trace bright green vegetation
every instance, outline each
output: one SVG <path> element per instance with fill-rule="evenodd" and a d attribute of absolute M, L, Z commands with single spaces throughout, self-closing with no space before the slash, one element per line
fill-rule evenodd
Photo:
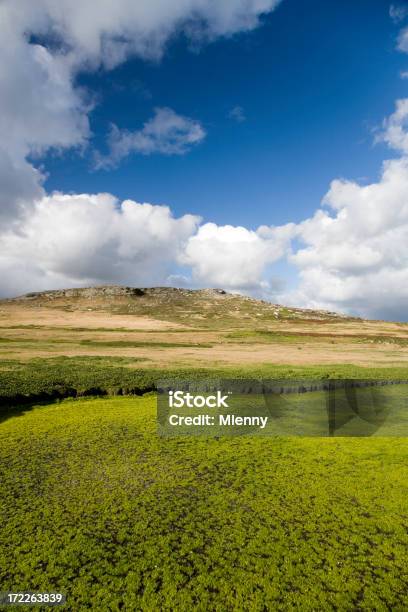
<path fill-rule="evenodd" d="M 68 610 L 201 610 L 302 610 L 400 610 L 408 609 L 408 506 L 408 441 L 400 438 L 223 438 L 216 440 L 193 438 L 161 439 L 156 434 L 154 396 L 139 398 L 80 399 L 38 407 L 0 423 L 0 589 L 59 590 L 68 596 Z"/>
<path fill-rule="evenodd" d="M 37 400 L 44 400 L 51 398 L 84 395 L 115 395 L 140 394 L 154 389 L 157 381 L 164 378 L 170 378 L 182 380 L 198 380 L 212 378 L 286 378 L 330 378 L 408 379 L 408 371 L 406 367 L 382 368 L 364 368 L 351 365 L 315 366 L 306 367 L 267 365 L 256 367 L 217 367 L 196 369 L 166 368 L 159 369 L 143 367 L 143 358 L 105 357 L 58 357 L 44 359 L 38 358 L 27 361 L 9 360 L 0 361 L 0 404 Z"/>

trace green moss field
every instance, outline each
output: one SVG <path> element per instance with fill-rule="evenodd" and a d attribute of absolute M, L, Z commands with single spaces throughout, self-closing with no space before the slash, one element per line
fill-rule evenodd
<path fill-rule="evenodd" d="M 0 424 L 0 590 L 59 591 L 67 595 L 66 610 L 186 610 L 260 610 L 408 610 L 408 441 L 403 438 L 265 438 L 247 437 L 208 439 L 190 437 L 165 439 L 156 435 L 156 396 L 93 398 L 71 399 L 9 412 Z"/>

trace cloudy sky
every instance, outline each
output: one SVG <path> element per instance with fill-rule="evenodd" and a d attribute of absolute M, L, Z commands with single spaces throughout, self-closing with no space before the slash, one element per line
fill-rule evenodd
<path fill-rule="evenodd" d="M 293 305 L 328 308 L 372 317 L 408 320 L 408 3 L 390 3 L 384 0 L 309 0 L 80 0 L 3 0 L 0 4 L 0 296 L 10 296 L 34 290 L 108 283 L 222 288 Z"/>

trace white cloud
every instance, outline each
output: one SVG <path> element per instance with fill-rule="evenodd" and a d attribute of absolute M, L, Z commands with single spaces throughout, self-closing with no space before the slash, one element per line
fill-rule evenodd
<path fill-rule="evenodd" d="M 31 206 L 34 199 L 42 195 L 43 175 L 26 159 L 30 155 L 38 155 L 50 148 L 63 148 L 83 145 L 89 136 L 89 128 L 87 116 L 88 106 L 81 91 L 73 89 L 71 68 L 68 59 L 58 54 L 52 54 L 40 45 L 30 45 L 10 27 L 6 20 L 0 28 L 0 85 L 1 89 L 0 104 L 0 174 L 2 187 L 0 195 L 0 222 L 17 216 L 23 209 Z M 4 3 L 0 8 L 0 23 L 5 11 Z"/>
<path fill-rule="evenodd" d="M 205 41 L 258 27 L 260 16 L 273 9 L 280 0 L 232 0 L 215 2 L 210 0 L 66 0 L 3 0 L 0 4 L 0 129 L 2 136 L 0 144 L 0 176 L 3 188 L 0 197 L 0 223 L 8 223 L 31 208 L 34 201 L 43 194 L 43 176 L 27 158 L 35 154 L 42 154 L 51 148 L 85 147 L 90 137 L 88 115 L 91 107 L 84 92 L 75 84 L 78 72 L 113 68 L 132 55 L 157 60 L 162 56 L 171 37 L 182 32 L 191 39 Z"/>
<path fill-rule="evenodd" d="M 94 0 L 58 0 L 38 0 L 34 3 L 30 0 L 6 0 L 4 11 L 13 17 L 14 23 L 21 24 L 28 30 L 42 33 L 51 31 L 72 49 L 78 60 L 96 64 L 102 63 L 105 67 L 110 68 L 125 60 L 128 56 L 134 54 L 150 58 L 160 58 L 170 37 L 178 31 L 184 31 L 188 36 L 210 38 L 232 35 L 236 32 L 250 30 L 258 26 L 261 14 L 271 11 L 280 0 L 232 0 L 215 2 L 210 0 L 101 0 L 96 6 Z"/>
<path fill-rule="evenodd" d="M 405 20 L 408 15 L 408 7 L 400 4 L 396 5 L 391 5 L 390 10 L 390 16 L 394 22 L 397 24 Z M 398 36 L 397 45 L 397 49 L 405 53 L 408 53 L 408 27 L 404 27 L 406 28 L 401 29 Z"/>
<path fill-rule="evenodd" d="M 398 39 L 398 45 L 397 45 L 399 50 L 405 53 L 408 53 L 408 28 L 404 28 L 400 33 Z"/>
<path fill-rule="evenodd" d="M 386 161 L 380 181 L 368 185 L 342 180 L 334 180 L 324 200 L 325 206 L 304 222 L 276 227 L 261 226 L 256 231 L 234 226 L 218 226 L 213 223 L 200 224 L 200 218 L 190 215 L 175 219 L 167 207 L 126 201 L 120 203 L 110 194 L 68 196 L 57 193 L 41 199 L 34 205 L 33 214 L 21 223 L 18 232 L 10 230 L 2 235 L 3 250 L 0 259 L 1 295 L 13 295 L 31 290 L 112 282 L 135 285 L 178 284 L 193 286 L 214 286 L 264 297 L 275 297 L 274 284 L 271 280 L 271 266 L 288 256 L 291 242 L 293 251 L 288 260 L 299 270 L 300 282 L 297 291 L 278 298 L 299 305 L 353 312 L 366 316 L 405 319 L 408 296 L 408 157 Z"/>
<path fill-rule="evenodd" d="M 313 217 L 297 225 L 294 235 L 297 239 L 289 259 L 299 270 L 300 281 L 297 289 L 283 299 L 302 306 L 326 308 L 359 314 L 363 316 L 407 320 L 408 285 L 408 99 L 397 100 L 395 112 L 383 122 L 383 131 L 376 137 L 401 153 L 401 158 L 385 161 L 379 181 L 364 185 L 345 180 L 334 180 L 323 201 L 324 207 L 317 210 Z"/>
<path fill-rule="evenodd" d="M 38 201 L 33 208 L 33 214 L 20 224 L 19 232 L 9 231 L 2 236 L 3 248 L 0 258 L 1 296 L 14 295 L 29 291 L 72 286 L 84 286 L 103 283 L 121 283 L 140 286 L 163 284 L 220 287 L 231 290 L 265 296 L 271 295 L 275 284 L 270 282 L 268 267 L 284 255 L 296 226 L 292 223 L 278 228 L 261 226 L 255 232 L 242 227 L 224 226 L 208 223 L 200 226 L 200 217 L 188 215 L 175 219 L 168 207 L 141 204 L 128 200 L 121 203 L 111 194 L 84 194 L 72 196 L 55 193 Z M 180 266 L 187 267 L 186 273 L 191 272 L 190 278 L 179 272 Z"/>
<path fill-rule="evenodd" d="M 298 303 L 358 313 L 365 316 L 388 317 L 399 319 L 407 317 L 406 307 L 408 296 L 408 158 L 385 162 L 382 176 L 378 182 L 363 186 L 353 182 L 341 180 L 333 181 L 324 201 L 330 210 L 320 210 L 312 217 L 297 226 L 297 237 L 304 243 L 291 258 L 291 262 L 298 266 L 301 280 L 299 288 L 290 298 Z"/>
<path fill-rule="evenodd" d="M 383 130 L 376 136 L 376 141 L 384 141 L 392 148 L 404 154 L 408 154 L 408 135 L 406 129 L 408 125 L 408 98 L 397 100 L 395 112 L 383 122 Z"/>
<path fill-rule="evenodd" d="M 119 130 L 116 125 L 112 125 L 108 141 L 110 151 L 108 156 L 97 155 L 95 162 L 97 168 L 108 168 L 114 166 L 121 160 L 133 152 L 148 155 L 159 153 L 167 155 L 181 155 L 186 153 L 194 146 L 198 144 L 205 138 L 206 132 L 198 121 L 179 115 L 169 108 L 156 108 L 154 116 L 144 124 L 143 128 L 137 131 Z"/>
<path fill-rule="evenodd" d="M 19 233 L 10 231 L 2 236 L 3 247 L 0 261 L 1 295 L 14 295 L 26 291 L 109 282 L 142 285 L 163 284 L 182 251 L 187 240 L 196 230 L 200 218 L 189 214 L 175 220 L 168 207 L 142 204 L 127 200 L 120 203 L 110 194 L 91 195 L 87 194 L 72 196 L 55 193 L 38 201 L 33 208 L 33 213 L 20 225 Z"/>
<path fill-rule="evenodd" d="M 245 228 L 228 225 L 224 226 L 218 226 L 213 223 L 206 223 L 200 227 L 197 233 L 189 238 L 181 262 L 191 267 L 193 282 L 201 286 L 215 286 L 238 291 L 267 292 L 270 288 L 266 272 L 267 266 L 281 258 L 284 254 L 295 225 L 291 224 L 278 228 L 262 226 L 256 231 L 252 231 Z"/>

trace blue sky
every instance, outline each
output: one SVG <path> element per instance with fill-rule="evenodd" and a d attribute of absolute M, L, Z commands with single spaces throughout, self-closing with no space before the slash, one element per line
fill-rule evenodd
<path fill-rule="evenodd" d="M 408 320 L 408 2 L 377 0 L 217 0 L 107 0 L 97 6 L 94 0 L 18 0 L 3 0 L 0 23 L 0 186 L 0 296 L 45 289 L 112 283 L 145 286 L 218 287 L 281 303 L 390 319 Z"/>
<path fill-rule="evenodd" d="M 82 157 L 71 151 L 60 156 L 48 156 L 43 163 L 49 175 L 45 187 L 70 192 L 112 192 L 119 197 L 170 205 L 175 214 L 193 213 L 220 224 L 230 223 L 255 228 L 261 224 L 280 224 L 290 221 L 298 222 L 313 213 L 334 177 L 344 177 L 364 181 L 375 180 L 385 154 L 383 145 L 373 146 L 373 131 L 393 109 L 394 100 L 405 95 L 408 85 L 398 77 L 407 64 L 406 57 L 394 49 L 398 29 L 389 17 L 389 3 L 382 0 L 363 0 L 353 3 L 341 2 L 285 0 L 274 12 L 263 17 L 263 25 L 250 33 L 240 33 L 194 50 L 189 42 L 181 37 L 169 42 L 167 53 L 159 63 L 133 58 L 112 71 L 80 75 L 80 81 L 98 101 L 91 115 L 92 144 Z M 94 171 L 92 167 L 91 147 L 103 150 L 110 122 L 131 130 L 139 129 L 151 116 L 154 108 L 164 106 L 200 121 L 207 131 L 205 141 L 184 156 L 132 154 L 115 169 Z M 228 116 L 235 106 L 241 106 L 246 119 L 239 123 Z"/>

